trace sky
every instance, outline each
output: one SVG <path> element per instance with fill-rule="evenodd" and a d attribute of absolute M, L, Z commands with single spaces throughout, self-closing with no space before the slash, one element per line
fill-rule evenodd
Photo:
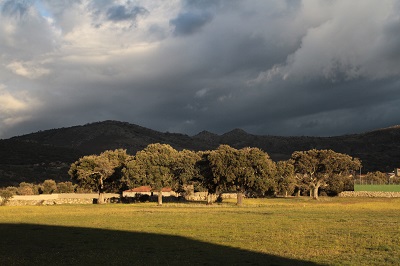
<path fill-rule="evenodd" d="M 172 132 L 193 135 L 204 130 L 219 134 L 238 128 L 257 135 L 301 136 L 333 136 L 364 132 L 400 124 L 400 0 L 302 0 L 77 0 L 0 0 L 0 139 L 48 129 L 72 126 L 107 120 L 117 120 L 136 124 L 163 132 Z"/>

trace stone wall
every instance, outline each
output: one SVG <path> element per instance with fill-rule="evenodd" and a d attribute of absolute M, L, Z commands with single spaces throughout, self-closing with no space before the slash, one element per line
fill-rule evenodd
<path fill-rule="evenodd" d="M 396 198 L 400 197 L 400 192 L 381 192 L 363 191 L 344 191 L 339 194 L 339 197 L 368 197 L 373 198 L 377 197 L 390 198 Z"/>
<path fill-rule="evenodd" d="M 208 192 L 196 192 L 184 197 L 188 200 L 195 201 L 206 201 L 207 199 Z M 237 197 L 237 193 L 222 193 L 221 196 L 222 199 L 236 199 Z M 216 199 L 218 195 L 213 195 L 213 200 L 217 200 Z"/>
<path fill-rule="evenodd" d="M 84 194 L 76 193 L 64 193 L 60 194 L 50 194 L 32 195 L 28 195 L 24 196 L 18 195 L 13 196 L 6 204 L 8 206 L 49 205 L 68 204 L 92 204 L 96 201 L 98 197 L 98 193 L 88 193 Z M 191 194 L 186 197 L 186 200 L 195 201 L 206 201 L 208 193 L 206 192 L 197 192 Z M 105 193 L 105 198 L 109 200 L 107 201 L 112 203 L 121 202 L 120 194 Z M 222 199 L 237 198 L 237 193 L 222 193 L 221 196 Z M 179 197 L 170 196 L 164 198 L 164 202 L 173 201 L 179 201 Z M 213 201 L 217 200 L 217 195 L 213 195 Z M 155 202 L 158 198 L 153 196 Z M 0 203 L 2 201 L 0 197 Z M 125 202 L 130 202 L 129 200 Z"/>
<path fill-rule="evenodd" d="M 88 193 L 84 194 L 72 193 L 65 193 L 61 194 L 52 194 L 32 195 L 26 196 L 16 195 L 11 198 L 6 204 L 8 206 L 18 206 L 39 205 L 45 205 L 68 204 L 93 204 L 98 197 L 98 193 Z M 105 199 L 111 199 L 120 198 L 120 194 L 109 193 L 105 193 Z M 115 202 L 112 199 L 111 202 Z"/>

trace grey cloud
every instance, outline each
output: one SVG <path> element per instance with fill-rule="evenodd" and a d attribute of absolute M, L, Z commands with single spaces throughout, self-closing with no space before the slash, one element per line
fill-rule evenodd
<path fill-rule="evenodd" d="M 26 61 L 41 55 L 52 51 L 57 47 L 58 43 L 57 36 L 51 28 L 50 24 L 36 12 L 29 12 L 29 10 L 34 8 L 30 2 L 26 1 L 7 1 L 2 8 L 2 12 L 0 16 L 0 54 L 3 58 L 2 63 L 6 66 L 14 61 Z"/>
<path fill-rule="evenodd" d="M 215 16 L 228 10 L 232 10 L 232 7 L 237 7 L 237 0 L 206 0 L 202 1 L 188 0 L 183 1 L 181 10 L 179 14 L 174 18 L 170 20 L 170 25 L 174 26 L 174 34 L 177 36 L 181 36 L 190 35 L 199 31 L 204 26 L 209 23 L 213 20 Z"/>
<path fill-rule="evenodd" d="M 9 0 L 2 5 L 2 6 L 1 10 L 3 15 L 19 18 L 23 17 L 25 14 L 29 9 L 31 5 L 27 1 Z"/>
<path fill-rule="evenodd" d="M 136 20 L 136 18 L 140 15 L 145 15 L 149 13 L 149 11 L 148 10 L 144 8 L 139 6 L 135 6 L 132 8 L 127 7 L 123 5 L 116 5 L 108 8 L 107 13 L 106 11 L 107 17 L 108 19 L 113 21 L 132 20 Z"/>
<path fill-rule="evenodd" d="M 219 6 L 221 4 L 221 0 L 205 0 L 201 1 L 191 0 L 185 0 L 183 4 L 184 7 L 187 8 L 206 9 L 206 8 L 215 7 Z"/>
<path fill-rule="evenodd" d="M 174 34 L 178 36 L 183 36 L 192 34 L 198 31 L 206 24 L 211 21 L 213 17 L 211 14 L 207 13 L 195 13 L 187 12 L 189 13 L 185 13 L 179 14 L 177 18 L 171 20 L 170 23 L 174 28 Z"/>

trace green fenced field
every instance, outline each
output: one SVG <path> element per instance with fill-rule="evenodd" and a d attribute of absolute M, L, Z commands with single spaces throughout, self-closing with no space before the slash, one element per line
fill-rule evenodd
<path fill-rule="evenodd" d="M 233 200 L 210 206 L 201 203 L 165 203 L 161 208 L 152 203 L 95 205 L 72 205 L 0 207 L 0 260 L 2 265 L 400 265 L 400 198 L 328 198 L 322 197 L 317 201 L 305 197 L 282 199 L 245 199 L 243 208 L 236 206 Z"/>
<path fill-rule="evenodd" d="M 400 185 L 359 185 L 355 184 L 354 187 L 354 191 L 374 191 L 391 192 L 400 192 Z"/>

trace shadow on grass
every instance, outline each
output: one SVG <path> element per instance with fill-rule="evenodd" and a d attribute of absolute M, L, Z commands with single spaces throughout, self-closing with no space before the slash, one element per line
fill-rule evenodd
<path fill-rule="evenodd" d="M 276 256 L 237 249 L 219 245 L 207 243 L 177 236 L 132 232 L 116 231 L 101 229 L 24 224 L 0 224 L 0 265 L 318 265 L 310 262 L 294 260 Z"/>

